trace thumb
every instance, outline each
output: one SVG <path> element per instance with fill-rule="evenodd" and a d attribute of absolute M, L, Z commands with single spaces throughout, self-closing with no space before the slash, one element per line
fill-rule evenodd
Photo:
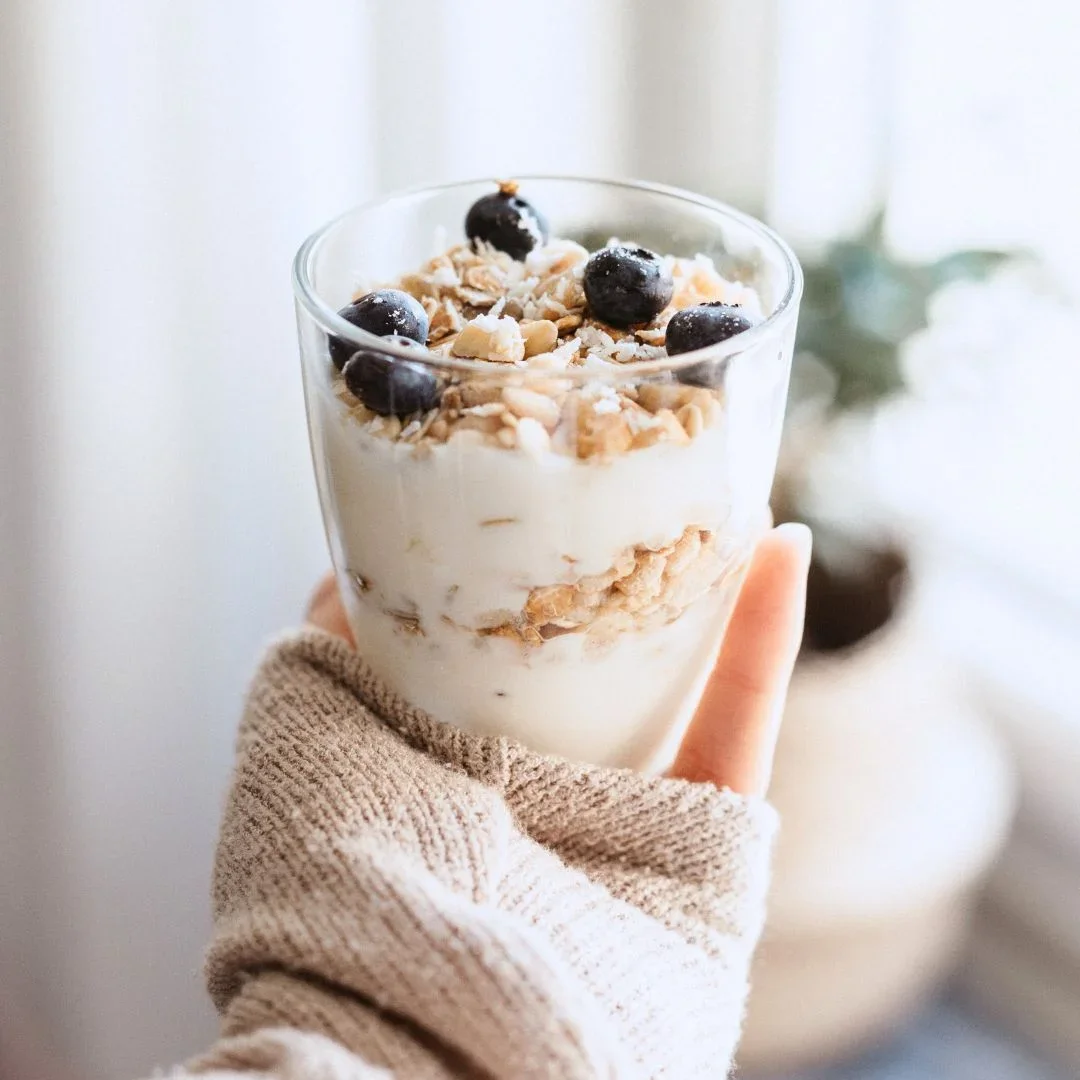
<path fill-rule="evenodd" d="M 746 795 L 764 795 L 767 789 L 787 691 L 802 636 L 807 579 L 812 541 L 810 530 L 802 524 L 783 524 L 766 535 L 756 549 L 723 642 L 719 658 L 672 769 L 672 776 L 709 783 Z"/>

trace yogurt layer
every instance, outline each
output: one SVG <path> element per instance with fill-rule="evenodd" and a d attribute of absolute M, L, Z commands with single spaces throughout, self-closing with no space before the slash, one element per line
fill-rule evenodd
<path fill-rule="evenodd" d="M 548 450 L 538 456 L 466 440 L 439 444 L 420 456 L 411 445 L 371 433 L 336 395 L 321 395 L 319 424 L 343 593 L 360 654 L 403 696 L 447 722 L 481 732 L 511 736 L 541 751 L 595 763 L 647 767 L 685 724 L 712 662 L 737 590 L 755 522 L 733 519 L 726 473 L 726 433 L 721 425 L 703 432 L 687 446 L 664 442 L 598 464 Z M 610 574 L 638 550 L 647 557 L 673 545 L 689 530 L 698 530 L 698 552 L 659 602 L 630 612 L 619 606 L 570 630 L 521 615 L 541 592 Z M 609 586 L 616 599 L 633 598 Z"/>
<path fill-rule="evenodd" d="M 412 703 L 461 728 L 514 738 L 539 751 L 593 763 L 649 769 L 668 765 L 710 671 L 762 518 L 778 437 L 787 370 L 784 354 L 741 355 L 736 370 L 678 380 L 668 373 L 635 379 L 633 362 L 663 357 L 666 320 L 689 305 L 722 301 L 761 315 L 757 298 L 749 287 L 723 279 L 707 259 L 668 260 L 675 285 L 670 306 L 651 322 L 622 331 L 591 318 L 580 281 L 585 249 L 557 239 L 517 263 L 495 250 L 459 246 L 396 284 L 423 304 L 431 324 L 426 348 L 440 356 L 475 360 L 472 370 L 444 370 L 426 413 L 380 416 L 363 399 L 364 386 L 326 361 L 326 379 L 307 388 L 318 477 L 334 560 L 357 648 L 380 677 Z M 739 392 L 737 416 L 727 398 L 732 386 Z"/>

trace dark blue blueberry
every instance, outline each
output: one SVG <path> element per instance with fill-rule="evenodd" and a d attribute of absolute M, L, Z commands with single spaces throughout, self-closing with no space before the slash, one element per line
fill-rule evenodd
<path fill-rule="evenodd" d="M 470 208 L 465 219 L 465 232 L 469 241 L 483 241 L 521 262 L 534 247 L 547 242 L 549 235 L 547 220 L 529 202 L 517 195 L 517 183 L 501 183 L 498 192 L 481 197 Z"/>
<path fill-rule="evenodd" d="M 674 281 L 658 255 L 644 248 L 625 246 L 606 247 L 590 256 L 584 270 L 583 287 L 593 316 L 618 328 L 650 321 L 671 301 Z"/>
<path fill-rule="evenodd" d="M 381 289 L 364 295 L 341 310 L 338 314 L 353 325 L 379 337 L 398 335 L 422 344 L 426 343 L 429 325 L 428 317 L 421 304 L 409 294 L 397 289 Z M 341 371 L 355 350 L 355 346 L 335 336 L 329 338 L 329 351 L 335 366 Z"/>
<path fill-rule="evenodd" d="M 739 306 L 714 301 L 687 308 L 672 316 L 666 328 L 666 351 L 673 356 L 718 344 L 752 327 L 753 322 Z"/>
<path fill-rule="evenodd" d="M 666 328 L 666 351 L 670 357 L 715 345 L 751 328 L 755 324 L 739 307 L 716 301 L 687 308 L 672 316 Z M 709 388 L 717 387 L 722 381 L 724 364 L 714 361 L 705 361 L 677 372 L 677 378 L 685 384 Z"/>
<path fill-rule="evenodd" d="M 410 362 L 373 348 L 362 348 L 354 351 L 344 367 L 343 374 L 348 389 L 370 409 L 378 414 L 404 417 L 430 409 L 438 402 L 442 388 L 439 378 L 426 365 Z M 385 340 L 395 345 L 423 352 L 423 348 L 412 339 L 391 334 Z"/>

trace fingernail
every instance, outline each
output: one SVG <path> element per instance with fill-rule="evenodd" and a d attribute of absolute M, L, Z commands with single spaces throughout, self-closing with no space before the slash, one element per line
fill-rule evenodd
<path fill-rule="evenodd" d="M 786 522 L 774 528 L 774 534 L 780 537 L 798 551 L 805 564 L 809 565 L 811 557 L 813 544 L 813 535 L 811 529 L 806 524 L 795 522 Z"/>

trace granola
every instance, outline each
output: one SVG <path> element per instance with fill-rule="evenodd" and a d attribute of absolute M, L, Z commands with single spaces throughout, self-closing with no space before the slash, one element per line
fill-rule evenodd
<path fill-rule="evenodd" d="M 717 590 L 737 574 L 741 565 L 731 544 L 715 531 L 689 525 L 675 540 L 660 546 L 636 545 L 621 552 L 607 570 L 595 575 L 570 576 L 577 559 L 566 556 L 567 578 L 559 583 L 532 587 L 519 613 L 511 617 L 500 611 L 472 626 L 460 623 L 444 610 L 440 621 L 456 630 L 474 634 L 479 638 L 500 637 L 528 646 L 539 646 L 549 640 L 569 634 L 584 634 L 591 646 L 611 644 L 622 632 L 654 630 L 677 620 L 685 610 L 712 590 Z M 410 604 L 408 609 L 381 608 L 405 634 L 421 637 L 427 636 L 416 607 Z M 367 595 L 373 586 L 370 579 L 354 570 L 349 573 L 358 599 Z M 494 528 L 521 524 L 517 518 L 499 518 L 480 521 L 480 528 Z M 447 591 L 446 602 L 449 606 L 460 589 L 455 585 Z"/>
<path fill-rule="evenodd" d="M 583 460 L 603 460 L 665 442 L 683 446 L 723 421 L 724 391 L 681 384 L 664 375 L 640 382 L 618 377 L 618 367 L 663 357 L 667 322 L 679 309 L 711 301 L 757 306 L 756 296 L 747 286 L 723 278 L 708 257 L 664 259 L 675 283 L 671 301 L 651 322 L 623 329 L 608 325 L 590 316 L 581 279 L 589 252 L 573 240 L 557 239 L 534 249 L 521 262 L 483 242 L 453 246 L 395 284 L 420 302 L 429 318 L 427 349 L 438 357 L 477 361 L 492 370 L 449 373 L 436 407 L 407 418 L 377 415 L 349 390 L 339 372 L 334 379 L 334 391 L 356 419 L 377 437 L 412 445 L 422 455 L 438 443 L 474 443 L 540 456 L 553 450 Z"/>
<path fill-rule="evenodd" d="M 539 645 L 552 638 L 568 634 L 586 634 L 591 644 L 604 645 L 626 631 L 646 631 L 673 622 L 694 602 L 729 578 L 735 569 L 731 555 L 715 532 L 689 525 L 676 540 L 657 549 L 639 545 L 622 552 L 607 572 L 580 577 L 570 582 L 532 588 L 519 615 L 511 619 L 502 619 L 476 631 L 481 637 L 496 636 L 515 640 L 526 645 Z"/>

